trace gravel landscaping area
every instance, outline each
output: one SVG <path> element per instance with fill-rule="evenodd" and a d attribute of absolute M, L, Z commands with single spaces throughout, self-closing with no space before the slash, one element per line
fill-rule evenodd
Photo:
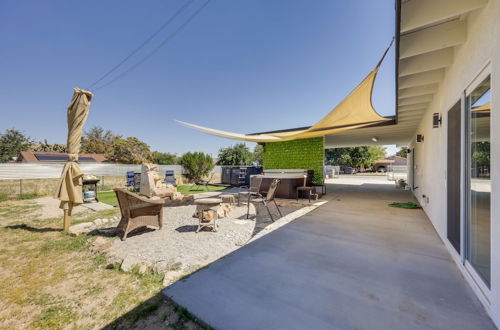
<path fill-rule="evenodd" d="M 255 205 L 250 205 L 250 218 L 246 219 L 246 205 L 239 206 L 233 206 L 233 210 L 224 218 L 218 220 L 219 228 L 217 232 L 213 232 L 209 229 L 204 229 L 196 234 L 198 219 L 193 217 L 196 206 L 190 205 L 188 206 L 164 207 L 164 226 L 162 230 L 142 231 L 131 235 L 124 241 L 114 240 L 111 248 L 106 251 L 107 255 L 120 259 L 131 260 L 130 262 L 145 263 L 153 267 L 155 272 L 164 273 L 166 277 L 165 284 L 208 264 L 241 247 L 263 230 L 274 224 L 269 217 L 265 208 L 259 206 L 259 216 L 255 216 Z M 284 217 L 304 207 L 307 204 L 288 201 L 282 201 L 279 206 Z M 272 204 L 271 210 L 276 220 L 279 216 L 277 211 Z"/>
<path fill-rule="evenodd" d="M 203 230 L 196 235 L 197 219 L 192 217 L 196 206 L 164 206 L 164 225 L 162 230 L 144 230 L 133 233 L 123 243 L 114 230 L 120 218 L 120 210 L 100 203 L 93 203 L 80 206 L 75 211 L 69 233 L 61 232 L 62 212 L 58 207 L 58 200 L 44 197 L 38 199 L 0 202 L 0 299 L 3 303 L 0 312 L 0 328 L 47 328 L 54 329 L 77 328 L 133 329 L 202 329 L 195 319 L 160 294 L 160 290 L 181 278 L 305 214 L 326 201 L 310 204 L 305 200 L 277 200 L 284 216 L 278 219 L 274 204 L 270 206 L 276 221 L 270 221 L 265 208 L 260 207 L 259 216 L 255 218 L 255 208 L 251 206 L 250 219 L 246 219 L 246 206 L 234 207 L 227 217 L 220 219 L 218 232 Z M 207 192 L 195 196 L 200 198 L 218 196 L 219 192 Z"/>

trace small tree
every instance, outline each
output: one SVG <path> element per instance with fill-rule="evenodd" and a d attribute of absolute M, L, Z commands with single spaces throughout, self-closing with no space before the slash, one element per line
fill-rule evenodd
<path fill-rule="evenodd" d="M 490 142 L 473 142 L 471 146 L 471 160 L 475 163 L 475 167 L 488 166 L 490 165 L 490 154 L 491 156 L 490 147 Z"/>
<path fill-rule="evenodd" d="M 2 134 L 0 134 L 0 162 L 7 162 L 11 160 L 18 155 L 21 151 L 25 151 L 29 149 L 33 141 L 22 132 L 18 130 L 14 129 L 8 129 Z"/>
<path fill-rule="evenodd" d="M 63 144 L 49 144 L 46 139 L 42 142 L 34 143 L 30 146 L 30 151 L 39 152 L 57 152 L 66 153 L 67 151 L 67 145 Z"/>
<path fill-rule="evenodd" d="M 405 147 L 402 147 L 397 153 L 396 151 L 396 155 L 404 158 L 407 158 L 407 155 L 409 151 L 409 148 Z"/>
<path fill-rule="evenodd" d="M 130 164 L 140 164 L 151 160 L 151 154 L 150 150 L 149 145 L 143 142 L 135 137 L 128 137 L 124 139 L 119 138 L 115 140 L 110 151 L 106 154 L 108 158 L 112 159 L 119 163 Z"/>
<path fill-rule="evenodd" d="M 247 146 L 243 143 L 240 143 L 233 146 L 226 148 L 222 148 L 219 150 L 218 159 L 217 165 L 249 165 L 252 163 L 253 157 L 252 153 L 249 150 Z"/>
<path fill-rule="evenodd" d="M 204 177 L 208 176 L 211 171 L 214 167 L 214 163 L 213 159 L 210 155 L 200 152 L 190 152 L 183 154 L 179 162 L 179 164 L 183 166 L 184 170 L 184 176 L 191 182 L 195 182 L 199 181 Z"/>
<path fill-rule="evenodd" d="M 109 130 L 105 130 L 101 127 L 95 126 L 89 130 L 85 132 L 82 138 L 82 144 L 81 151 L 85 153 L 110 153 L 116 140 L 122 138 L 122 136 L 115 134 Z"/>
<path fill-rule="evenodd" d="M 253 162 L 257 164 L 258 165 L 262 165 L 263 163 L 263 158 L 264 148 L 262 144 L 257 144 L 254 149 L 253 152 Z"/>
<path fill-rule="evenodd" d="M 170 153 L 166 153 L 155 151 L 152 154 L 152 160 L 155 164 L 164 165 L 174 165 L 178 163 L 178 159 L 177 155 Z"/>
<path fill-rule="evenodd" d="M 363 160 L 362 165 L 366 168 L 371 167 L 377 160 L 382 159 L 386 157 L 386 151 L 385 147 L 379 146 L 368 146 L 367 149 L 367 157 Z"/>
<path fill-rule="evenodd" d="M 359 147 L 350 147 L 342 148 L 326 149 L 325 154 L 326 164 L 331 165 L 359 166 L 362 167 L 367 168 L 373 165 L 377 160 L 385 157 L 386 153 L 385 148 L 380 146 L 363 146 Z"/>
<path fill-rule="evenodd" d="M 351 166 L 353 165 L 353 161 L 351 158 L 351 152 L 353 148 L 333 148 L 329 149 L 325 149 L 325 163 L 328 165 L 340 165 Z"/>

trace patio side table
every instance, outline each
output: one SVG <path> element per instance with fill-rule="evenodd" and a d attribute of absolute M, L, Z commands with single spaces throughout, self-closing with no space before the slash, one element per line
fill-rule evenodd
<path fill-rule="evenodd" d="M 298 201 L 300 193 L 301 192 L 303 191 L 308 193 L 308 198 L 310 204 L 311 201 L 311 197 L 314 197 L 316 201 L 318 199 L 318 195 L 315 187 L 297 187 L 296 193 L 296 197 L 297 201 Z"/>
<path fill-rule="evenodd" d="M 219 198 L 222 199 L 223 203 L 234 204 L 236 203 L 236 200 L 235 195 L 231 194 L 223 194 L 219 195 Z"/>
<path fill-rule="evenodd" d="M 219 207 L 223 201 L 219 198 L 204 198 L 202 199 L 196 199 L 194 202 L 197 207 L 198 216 L 199 222 L 196 232 L 197 234 L 203 227 L 211 227 L 212 231 L 216 232 L 218 227 L 217 220 L 218 216 L 217 211 Z M 213 219 L 205 219 L 204 214 L 209 210 L 213 211 Z"/>
<path fill-rule="evenodd" d="M 313 183 L 312 186 L 315 187 L 320 187 L 321 189 L 321 194 L 322 196 L 326 195 L 326 184 L 324 183 Z"/>

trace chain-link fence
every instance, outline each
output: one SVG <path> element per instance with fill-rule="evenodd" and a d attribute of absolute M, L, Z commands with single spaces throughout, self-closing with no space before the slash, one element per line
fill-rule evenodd
<path fill-rule="evenodd" d="M 408 166 L 404 165 L 389 165 L 387 169 L 387 179 L 391 181 L 395 181 L 399 179 L 402 179 L 407 180 L 408 174 Z"/>
<path fill-rule="evenodd" d="M 0 165 L 0 194 L 11 196 L 22 194 L 51 195 L 55 192 L 57 185 L 64 163 L 6 163 Z M 141 165 L 113 164 L 104 164 L 100 163 L 96 164 L 81 163 L 80 168 L 84 174 L 97 176 L 100 180 L 98 187 L 99 190 L 108 190 L 113 188 L 126 186 L 126 174 L 128 171 L 141 172 Z M 160 175 L 164 175 L 166 170 L 173 170 L 178 184 L 185 184 L 182 174 L 184 169 L 179 165 L 159 165 L 158 168 Z M 214 182 L 220 182 L 220 176 L 221 170 L 220 166 L 216 166 L 213 171 L 215 173 L 214 178 Z"/>

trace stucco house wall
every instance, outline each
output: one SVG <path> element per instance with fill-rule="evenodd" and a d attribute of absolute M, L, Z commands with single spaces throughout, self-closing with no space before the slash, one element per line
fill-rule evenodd
<path fill-rule="evenodd" d="M 413 167 L 415 180 L 412 185 L 417 188 L 414 193 L 462 272 L 490 314 L 495 323 L 500 327 L 500 168 L 500 129 L 494 129 L 500 127 L 500 110 L 498 106 L 500 102 L 500 25 L 498 21 L 500 14 L 500 0 L 490 0 L 483 9 L 471 13 L 467 21 L 467 39 L 464 44 L 456 48 L 453 64 L 446 71 L 444 79 L 439 88 L 439 92 L 435 96 L 424 116 L 415 134 L 423 134 L 425 139 L 420 143 L 413 142 L 411 147 L 415 148 L 415 163 L 409 165 Z M 462 258 L 452 247 L 447 238 L 447 183 L 446 179 L 447 161 L 447 111 L 460 99 L 464 92 L 483 70 L 489 70 L 491 77 L 491 102 L 492 106 L 491 123 L 491 179 L 492 183 L 491 202 L 491 289 L 485 293 L 470 275 L 463 265 Z M 437 112 L 442 115 L 443 125 L 439 128 L 432 128 L 432 114 Z"/>

